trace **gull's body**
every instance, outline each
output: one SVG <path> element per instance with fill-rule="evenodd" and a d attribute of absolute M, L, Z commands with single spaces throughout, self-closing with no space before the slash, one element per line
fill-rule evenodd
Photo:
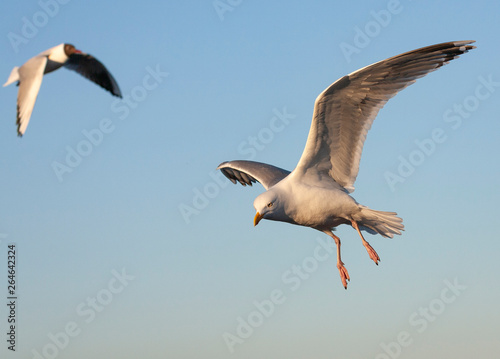
<path fill-rule="evenodd" d="M 373 64 L 340 78 L 319 95 L 315 102 L 312 124 L 304 151 L 295 169 L 291 172 L 267 164 L 250 161 L 235 161 L 225 162 L 218 166 L 222 173 L 234 183 L 239 182 L 246 186 L 259 181 L 267 191 L 255 198 L 254 205 L 257 212 L 254 221 L 255 226 L 262 219 L 280 221 L 313 228 L 323 232 L 333 238 L 337 246 L 337 265 L 343 285 L 347 289 L 348 273 L 340 256 L 340 239 L 331 231 L 340 224 L 349 224 L 357 231 L 371 259 L 377 264 L 380 260 L 379 256 L 362 235 L 361 230 L 391 238 L 405 229 L 400 219 L 395 212 L 375 211 L 358 203 L 348 194 L 354 190 L 354 183 L 358 173 L 360 159 L 366 135 L 379 111 L 388 100 L 415 81 L 475 47 L 470 45 L 474 41 L 457 41 L 430 46 L 405 53 Z"/>
<path fill-rule="evenodd" d="M 348 214 L 353 214 L 358 211 L 357 203 L 334 181 L 324 181 L 311 185 L 306 182 L 295 181 L 293 173 L 272 187 L 272 193 L 280 199 L 286 197 L 286 201 L 282 201 L 283 211 L 279 215 L 268 219 L 281 221 L 299 225 L 311 227 L 320 230 L 327 229 L 335 227 L 345 222 L 344 217 Z M 323 206 L 309 206 L 311 198 L 321 198 Z M 301 208 L 309 208 L 308 211 L 296 210 Z M 266 203 L 266 205 L 271 202 L 270 198 Z M 294 196 L 285 196 L 290 193 Z M 330 215 L 335 212 L 335 216 Z"/>
<path fill-rule="evenodd" d="M 63 66 L 67 68 L 75 71 L 112 93 L 113 96 L 121 97 L 121 93 L 116 81 L 103 64 L 89 54 L 85 54 L 78 50 L 73 45 L 67 44 L 61 44 L 43 52 L 36 56 L 30 59 L 20 67 L 14 67 L 4 87 L 12 83 L 17 81 L 19 87 L 17 103 L 17 115 L 18 135 L 22 136 L 25 132 L 29 122 L 44 75 L 54 71 Z"/>

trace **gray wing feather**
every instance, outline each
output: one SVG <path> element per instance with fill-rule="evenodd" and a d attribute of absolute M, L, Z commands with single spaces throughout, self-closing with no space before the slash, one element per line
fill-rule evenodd
<path fill-rule="evenodd" d="M 257 162 L 240 160 L 241 161 L 235 161 L 223 162 L 217 167 L 231 182 L 235 184 L 238 182 L 244 186 L 249 185 L 250 187 L 254 183 L 258 182 L 262 184 L 266 190 L 273 186 L 287 176 L 291 172 L 286 170 L 267 164 Z"/>
<path fill-rule="evenodd" d="M 311 175 L 318 177 L 329 176 L 351 193 L 354 189 L 354 183 L 359 170 L 359 164 L 366 135 L 379 111 L 389 99 L 418 79 L 446 64 L 460 55 L 476 47 L 469 45 L 475 41 L 459 41 L 439 44 L 422 48 L 398 55 L 363 68 L 339 79 L 318 96 L 315 102 L 313 118 L 305 149 L 294 173 L 304 176 Z"/>

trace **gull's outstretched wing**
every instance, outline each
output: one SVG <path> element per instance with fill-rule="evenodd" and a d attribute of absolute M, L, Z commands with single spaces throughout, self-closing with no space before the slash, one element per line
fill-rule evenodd
<path fill-rule="evenodd" d="M 19 87 L 17 101 L 17 114 L 18 136 L 22 136 L 25 132 L 29 122 L 42 81 L 45 67 L 47 63 L 47 57 L 38 55 L 32 58 L 19 68 L 19 81 L 18 83 Z"/>
<path fill-rule="evenodd" d="M 351 193 L 354 189 L 353 185 L 358 174 L 360 158 L 367 133 L 379 111 L 389 99 L 418 79 L 446 64 L 460 55 L 476 47 L 469 45 L 475 41 L 458 41 L 444 43 L 426 47 L 398 55 L 363 68 L 339 79 L 319 95 L 316 99 L 311 127 L 304 151 L 295 170 L 293 175 L 322 177 L 329 176 Z"/>
<path fill-rule="evenodd" d="M 290 172 L 286 170 L 267 164 L 257 162 L 240 160 L 241 161 L 235 161 L 223 162 L 217 167 L 229 180 L 235 184 L 236 184 L 236 180 L 244 186 L 248 185 L 252 186 L 252 183 L 259 182 L 263 185 L 266 190 L 273 186 L 287 176 Z"/>
<path fill-rule="evenodd" d="M 123 96 L 115 79 L 102 63 L 92 56 L 88 54 L 80 53 L 74 53 L 69 56 L 67 61 L 65 62 L 64 67 L 73 70 L 102 87 L 113 95 L 120 98 Z"/>

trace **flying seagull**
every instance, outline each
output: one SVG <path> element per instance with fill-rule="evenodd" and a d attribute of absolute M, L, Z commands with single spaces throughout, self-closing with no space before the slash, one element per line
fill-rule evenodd
<path fill-rule="evenodd" d="M 233 161 L 221 163 L 217 168 L 233 183 L 238 182 L 245 186 L 259 181 L 267 191 L 255 198 L 254 205 L 257 212 L 254 219 L 255 226 L 263 219 L 285 222 L 313 228 L 326 234 L 335 241 L 337 249 L 337 266 L 345 290 L 350 277 L 341 259 L 341 239 L 331 231 L 341 224 L 351 225 L 357 232 L 371 259 L 378 265 L 380 258 L 370 244 L 364 239 L 362 231 L 391 238 L 396 234 L 400 235 L 404 227 L 397 213 L 373 210 L 356 202 L 349 194 L 354 190 L 354 183 L 358 173 L 360 159 L 366 135 L 379 111 L 389 99 L 418 79 L 474 48 L 471 44 L 476 41 L 457 41 L 434 45 L 407 52 L 370 65 L 338 79 L 316 98 L 312 122 L 304 151 L 295 169 L 291 172 L 268 164 L 251 161 Z"/>
<path fill-rule="evenodd" d="M 19 88 L 17 102 L 17 115 L 18 135 L 22 136 L 25 132 L 29 122 L 44 75 L 58 69 L 63 66 L 78 73 L 102 87 L 113 95 L 122 98 L 121 92 L 116 81 L 111 74 L 100 61 L 88 54 L 83 53 L 70 44 L 61 44 L 43 52 L 36 56 L 30 59 L 20 67 L 14 67 L 4 87 L 16 81 Z"/>

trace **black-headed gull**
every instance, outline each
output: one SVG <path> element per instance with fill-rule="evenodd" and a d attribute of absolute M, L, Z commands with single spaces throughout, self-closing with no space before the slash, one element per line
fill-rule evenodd
<path fill-rule="evenodd" d="M 250 161 L 233 161 L 221 163 L 218 167 L 226 177 L 234 183 L 239 182 L 245 186 L 259 181 L 267 191 L 255 198 L 254 205 L 257 212 L 253 222 L 256 226 L 262 218 L 314 228 L 330 236 L 335 241 L 337 248 L 337 265 L 343 286 L 347 289 L 348 273 L 341 259 L 340 240 L 331 230 L 341 224 L 349 224 L 357 231 L 371 259 L 377 264 L 381 258 L 364 238 L 361 231 L 392 238 L 395 233 L 399 235 L 404 228 L 402 221 L 395 212 L 376 211 L 358 203 L 348 194 L 354 190 L 353 185 L 358 174 L 360 158 L 367 133 L 379 111 L 389 99 L 420 78 L 476 47 L 469 45 L 475 41 L 458 41 L 433 45 L 398 55 L 363 68 L 337 80 L 316 98 L 312 122 L 304 152 L 295 169 L 291 172 L 267 164 Z"/>
<path fill-rule="evenodd" d="M 44 75 L 58 69 L 63 66 L 78 73 L 102 87 L 108 91 L 113 95 L 122 98 L 121 92 L 116 81 L 111 74 L 100 61 L 88 54 L 83 53 L 70 44 L 61 44 L 43 52 L 36 56 L 30 59 L 20 67 L 14 67 L 4 87 L 12 83 L 17 81 L 19 88 L 17 102 L 17 115 L 18 135 L 22 136 L 25 132 L 29 122 Z"/>

